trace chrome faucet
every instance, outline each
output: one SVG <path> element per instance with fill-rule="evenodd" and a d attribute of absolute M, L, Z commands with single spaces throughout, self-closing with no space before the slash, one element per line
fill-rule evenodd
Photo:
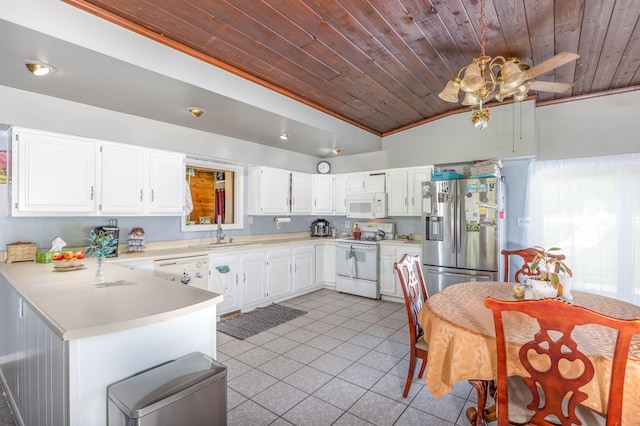
<path fill-rule="evenodd" d="M 221 225 L 222 221 L 221 215 L 218 215 L 217 220 L 217 224 L 218 224 L 217 228 L 216 239 L 216 244 L 220 244 L 225 237 L 224 233 L 223 235 L 223 230 Z"/>

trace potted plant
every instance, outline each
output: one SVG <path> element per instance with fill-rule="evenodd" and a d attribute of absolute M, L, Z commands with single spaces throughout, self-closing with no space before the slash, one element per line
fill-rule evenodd
<path fill-rule="evenodd" d="M 96 284 L 103 284 L 104 280 L 103 265 L 105 257 L 111 255 L 116 249 L 118 243 L 113 234 L 101 230 L 97 233 L 92 229 L 87 239 L 89 242 L 86 247 L 86 257 L 96 257 Z"/>
<path fill-rule="evenodd" d="M 564 260 L 553 253 L 562 250 L 560 247 L 552 247 L 548 249 L 538 246 L 533 246 L 537 253 L 529 269 L 532 271 L 537 271 L 539 275 L 527 278 L 527 284 L 531 285 L 534 291 L 538 296 L 547 297 L 563 296 L 570 299 L 570 278 L 572 275 L 572 270 L 562 261 Z"/>
<path fill-rule="evenodd" d="M 472 111 L 471 120 L 475 127 L 479 129 L 482 129 L 486 127 L 491 117 L 490 113 L 488 108 L 480 108 L 480 109 Z"/>

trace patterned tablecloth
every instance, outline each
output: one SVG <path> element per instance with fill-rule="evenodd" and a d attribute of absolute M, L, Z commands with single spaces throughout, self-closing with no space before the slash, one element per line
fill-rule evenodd
<path fill-rule="evenodd" d="M 488 296 L 503 300 L 513 300 L 512 283 L 486 282 L 453 285 L 430 297 L 418 316 L 425 333 L 425 340 L 429 342 L 429 351 L 425 383 L 434 397 L 438 398 L 452 391 L 454 383 L 466 380 L 492 380 L 497 376 L 495 338 L 495 332 L 491 310 L 484 306 L 484 301 Z M 589 396 L 584 404 L 600 412 L 607 400 L 611 358 L 615 340 L 615 332 L 600 326 L 582 326 L 575 329 L 573 334 L 580 350 L 589 356 L 595 367 L 595 378 L 582 388 Z M 635 336 L 632 342 L 625 380 L 623 408 L 624 425 L 640 425 L 640 336 Z M 573 303 L 615 317 L 629 319 L 640 317 L 640 306 L 586 292 L 572 291 Z M 507 334 L 509 358 L 517 361 L 519 346 L 540 329 L 535 321 L 521 313 L 505 313 L 505 329 Z M 512 367 L 508 371 L 509 375 L 523 375 L 525 370 L 517 370 Z M 510 361 L 510 366 L 519 363 Z"/>

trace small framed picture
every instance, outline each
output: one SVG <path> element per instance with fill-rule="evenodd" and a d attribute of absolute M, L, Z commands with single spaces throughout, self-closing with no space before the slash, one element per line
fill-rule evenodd
<path fill-rule="evenodd" d="M 211 224 L 211 217 L 209 216 L 205 216 L 203 217 L 199 217 L 199 224 Z"/>

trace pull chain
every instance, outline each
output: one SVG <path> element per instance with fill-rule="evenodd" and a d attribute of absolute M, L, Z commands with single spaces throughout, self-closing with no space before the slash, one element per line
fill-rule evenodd
<path fill-rule="evenodd" d="M 484 10 L 485 0 L 481 0 L 481 5 L 480 3 L 481 11 L 480 19 L 481 29 L 481 56 L 486 56 L 485 53 L 485 17 Z"/>

